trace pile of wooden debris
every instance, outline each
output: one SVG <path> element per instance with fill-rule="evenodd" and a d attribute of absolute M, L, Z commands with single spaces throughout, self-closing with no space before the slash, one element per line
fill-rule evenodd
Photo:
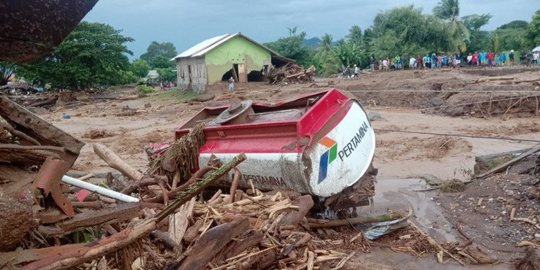
<path fill-rule="evenodd" d="M 316 68 L 313 66 L 311 66 L 307 69 L 305 69 L 301 66 L 295 63 L 290 63 L 286 65 L 278 68 L 272 69 L 267 76 L 268 79 L 271 84 L 286 83 L 284 82 L 291 83 L 303 83 L 312 82 L 314 77 L 316 74 Z"/>
<path fill-rule="evenodd" d="M 247 158 L 242 153 L 226 164 L 215 158 L 194 173 L 198 147 L 204 142 L 200 128 L 195 128 L 152 162 L 148 171 L 144 174 L 134 169 L 104 145 L 94 143 L 94 152 L 122 175 L 101 177 L 90 174 L 75 179 L 67 176 L 82 146 L 81 142 L 50 125 L 13 102 L 2 98 L 0 105 L 1 124 L 0 225 L 0 268 L 15 269 L 61 269 L 65 268 L 92 269 L 247 269 L 255 268 L 266 269 L 278 268 L 339 269 L 356 259 L 355 253 L 369 251 L 372 242 L 379 237 L 394 250 L 407 251 L 419 256 L 427 254 L 436 255 L 442 263 L 444 257 L 451 258 L 463 264 L 479 262 L 467 258 L 477 258 L 461 246 L 443 246 L 406 220 L 413 214 L 396 213 L 375 217 L 360 217 L 334 220 L 313 218 L 310 212 L 315 204 L 311 196 L 282 191 L 263 193 L 253 186 L 245 191 L 237 187 L 241 172 L 235 167 Z M 226 192 L 208 187 L 230 172 L 234 175 L 232 184 Z M 343 239 L 337 239 L 328 232 L 338 230 Z M 366 231 L 359 231 L 358 224 L 371 225 Z"/>

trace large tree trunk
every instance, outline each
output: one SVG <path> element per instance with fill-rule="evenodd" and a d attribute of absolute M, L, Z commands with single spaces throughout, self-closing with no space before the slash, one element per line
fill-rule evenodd
<path fill-rule="evenodd" d="M 30 194 L 19 194 L 21 198 L 14 198 L 6 194 L 0 188 L 0 251 L 9 251 L 14 249 L 21 241 L 31 229 L 38 225 L 33 221 L 32 206 L 32 200 L 27 200 L 24 198 L 30 196 Z"/>

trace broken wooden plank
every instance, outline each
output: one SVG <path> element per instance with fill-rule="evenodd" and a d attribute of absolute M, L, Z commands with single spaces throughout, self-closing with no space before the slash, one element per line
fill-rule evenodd
<path fill-rule="evenodd" d="M 167 208 L 174 206 L 171 208 L 175 209 L 182 205 L 201 192 L 208 186 L 219 179 L 228 172 L 246 159 L 246 155 L 242 153 L 236 156 L 229 162 L 223 165 L 219 168 L 210 173 L 201 180 L 193 184 L 183 191 L 179 192 L 176 196 L 177 199 L 172 202 Z M 156 216 L 157 220 L 161 220 L 167 216 L 172 213 L 170 209 L 165 209 Z"/>
<path fill-rule="evenodd" d="M 119 222 L 132 219 L 133 218 L 139 216 L 142 208 L 139 203 L 125 203 L 127 204 L 122 204 L 114 208 L 110 208 L 93 211 L 89 211 L 78 214 L 72 219 L 61 222 L 56 224 L 57 228 L 51 227 L 40 226 L 40 231 L 49 236 L 57 236 L 66 234 L 82 228 L 90 227 L 110 222 Z"/>
<path fill-rule="evenodd" d="M 239 218 L 229 223 L 219 225 L 208 230 L 195 244 L 187 257 L 179 268 L 179 270 L 203 269 L 222 248 L 233 238 L 248 230 L 250 225 L 248 218 Z"/>
<path fill-rule="evenodd" d="M 65 147 L 68 151 L 64 159 L 69 162 L 73 163 L 77 157 L 84 143 L 52 125 L 21 106 L 12 101 L 6 97 L 0 97 L 0 116 L 7 120 L 10 125 L 14 128 L 24 133 L 40 142 L 41 145 L 47 145 Z"/>
<path fill-rule="evenodd" d="M 192 215 L 193 210 L 195 203 L 195 196 L 186 204 L 182 205 L 179 209 L 179 211 L 169 217 L 169 236 L 177 245 L 181 245 L 184 235 L 189 225 L 189 219 Z"/>
<path fill-rule="evenodd" d="M 250 231 L 246 238 L 242 239 L 243 240 L 233 242 L 229 245 L 224 250 L 220 259 L 224 259 L 234 257 L 241 253 L 245 250 L 247 250 L 258 245 L 262 241 L 264 236 L 263 232 L 259 231 Z"/>
<path fill-rule="evenodd" d="M 302 195 L 292 202 L 292 206 L 298 207 L 298 210 L 291 211 L 286 214 L 279 224 L 280 226 L 287 225 L 293 225 L 295 226 L 302 221 L 311 208 L 315 205 L 311 195 Z"/>
<path fill-rule="evenodd" d="M 107 238 L 89 243 L 77 244 L 70 244 L 57 247 L 46 248 L 34 250 L 32 249 L 23 251 L 16 257 L 17 261 L 32 262 L 20 268 L 23 270 L 41 270 L 64 269 L 76 266 L 93 259 L 127 246 L 135 241 L 148 234 L 156 228 L 156 219 L 149 219 L 139 223 L 132 228 L 126 229 Z M 33 257 L 27 259 L 19 257 L 28 255 Z M 1 254 L 8 258 L 13 257 L 6 254 Z"/>

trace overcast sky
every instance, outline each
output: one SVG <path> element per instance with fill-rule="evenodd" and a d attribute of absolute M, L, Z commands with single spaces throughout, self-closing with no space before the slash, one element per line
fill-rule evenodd
<path fill-rule="evenodd" d="M 319 37 L 328 32 L 337 40 L 344 37 L 352 25 L 359 25 L 363 30 L 370 26 L 378 13 L 395 7 L 412 4 L 423 9 L 423 13 L 430 13 L 439 0 L 297 0 L 285 1 L 281 0 L 267 1 L 234 0 L 228 1 L 208 0 L 100 0 L 84 19 L 88 21 L 105 23 L 123 31 L 122 33 L 135 39 L 129 46 L 134 53 L 134 58 L 139 57 L 152 41 L 165 42 L 173 42 L 179 53 L 205 39 L 226 33 L 242 32 L 260 42 L 273 41 L 288 34 L 287 28 L 297 26 L 300 31 L 305 31 L 308 37 Z M 530 21 L 534 12 L 540 8 L 540 0 L 461 0 L 460 16 L 488 13 L 493 16 L 490 22 L 484 29 L 491 30 L 513 20 L 521 20 Z"/>

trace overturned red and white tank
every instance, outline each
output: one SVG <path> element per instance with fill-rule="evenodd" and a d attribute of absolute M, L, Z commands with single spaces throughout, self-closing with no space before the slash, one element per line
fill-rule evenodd
<path fill-rule="evenodd" d="M 365 204 L 366 200 L 373 196 L 373 180 L 365 177 L 375 174 L 371 165 L 375 150 L 375 135 L 366 113 L 358 101 L 337 89 L 332 89 L 273 104 L 255 103 L 248 100 L 231 106 L 205 108 L 175 131 L 176 139 L 188 133 L 190 128 L 199 123 L 205 123 L 204 131 L 205 141 L 199 152 L 199 164 L 206 164 L 211 155 L 215 155 L 224 162 L 231 160 L 236 154 L 244 152 L 248 159 L 238 166 L 243 176 L 238 185 L 245 188 L 250 188 L 250 180 L 259 190 L 291 190 L 302 193 L 315 195 L 328 204 L 347 206 Z M 232 177 L 226 180 L 230 183 Z"/>

